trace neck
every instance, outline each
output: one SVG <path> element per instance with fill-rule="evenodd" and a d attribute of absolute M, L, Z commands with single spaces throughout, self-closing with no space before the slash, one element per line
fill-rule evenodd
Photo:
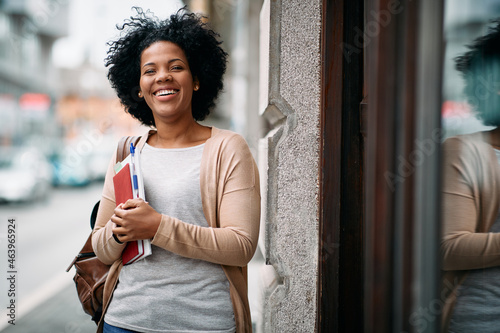
<path fill-rule="evenodd" d="M 148 140 L 148 144 L 158 148 L 181 148 L 193 146 L 203 143 L 210 137 L 210 128 L 201 125 L 191 118 L 191 120 L 186 122 L 173 124 L 161 122 L 157 123 L 157 133 Z"/>

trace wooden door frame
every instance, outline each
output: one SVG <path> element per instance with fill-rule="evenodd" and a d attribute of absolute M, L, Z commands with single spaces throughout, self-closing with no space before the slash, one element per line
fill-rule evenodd
<path fill-rule="evenodd" d="M 322 84 L 321 130 L 320 221 L 318 297 L 318 332 L 360 331 L 363 327 L 363 284 L 364 254 L 363 241 L 364 227 L 363 190 L 364 186 L 363 177 L 364 143 L 361 130 L 360 104 L 363 98 L 363 44 L 359 45 L 359 31 L 363 31 L 363 0 L 323 0 L 322 55 Z"/>
<path fill-rule="evenodd" d="M 371 41 L 367 48 L 367 92 L 369 97 L 367 131 L 366 166 L 365 301 L 365 332 L 439 332 L 439 318 L 418 318 L 418 313 L 439 297 L 439 200 L 440 183 L 439 154 L 440 142 L 432 141 L 433 153 L 418 161 L 415 157 L 423 155 L 419 143 L 428 141 L 433 131 L 440 128 L 440 114 L 442 53 L 442 1 L 428 0 L 399 2 L 399 7 L 393 7 L 394 0 L 366 1 L 366 12 L 383 12 L 391 14 L 389 21 Z"/>
<path fill-rule="evenodd" d="M 408 174 L 401 175 L 401 160 L 409 160 L 417 150 L 417 140 L 427 140 L 431 131 L 440 128 L 441 57 L 443 1 L 429 0 L 401 2 L 390 0 L 323 0 L 321 107 L 321 122 L 319 260 L 317 332 L 388 332 L 397 331 L 416 332 L 417 328 L 411 319 L 413 315 L 439 298 L 439 142 L 434 142 L 435 152 Z M 372 36 L 363 36 L 364 45 L 359 46 L 359 31 L 363 32 L 363 26 L 382 22 L 372 14 L 392 9 L 386 23 Z M 423 328 L 425 332 L 437 332 L 440 320 L 436 317 Z M 366 146 L 363 137 L 362 132 L 366 133 Z M 366 67 L 362 67 L 364 54 Z"/>

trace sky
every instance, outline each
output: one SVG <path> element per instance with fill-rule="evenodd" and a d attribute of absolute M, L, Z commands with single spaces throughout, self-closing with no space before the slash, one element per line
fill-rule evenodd
<path fill-rule="evenodd" d="M 108 48 L 106 42 L 118 36 L 118 31 L 115 26 L 136 13 L 131 7 L 136 6 L 142 7 L 144 10 L 149 9 L 157 16 L 161 18 L 166 18 L 184 5 L 181 0 L 101 0 L 70 0 L 68 17 L 69 27 L 68 36 L 57 40 L 54 46 L 52 59 L 56 67 L 67 68 L 76 68 L 84 62 L 86 56 L 88 56 L 90 63 L 98 68 L 102 67 L 104 71 L 104 60 Z"/>

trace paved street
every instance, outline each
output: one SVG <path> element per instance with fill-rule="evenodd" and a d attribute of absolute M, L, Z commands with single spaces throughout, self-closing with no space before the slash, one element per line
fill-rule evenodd
<path fill-rule="evenodd" d="M 63 289 L 58 290 L 56 294 L 47 299 L 38 306 L 23 316 L 17 321 L 15 326 L 9 325 L 0 332 L 5 333 L 94 333 L 97 327 L 83 311 L 79 303 L 75 289 L 73 285 L 66 285 Z"/>
<path fill-rule="evenodd" d="M 53 190 L 45 201 L 29 205 L 25 204 L 0 205 L 0 266 L 2 270 L 0 289 L 1 312 L 0 331 L 25 333 L 36 332 L 95 332 L 95 326 L 82 311 L 78 302 L 72 279 L 74 270 L 66 274 L 65 270 L 79 250 L 90 232 L 89 217 L 93 206 L 100 197 L 102 185 L 98 184 L 82 188 L 66 188 Z M 10 287 L 8 279 L 6 238 L 8 221 L 11 217 L 16 221 L 16 276 L 15 298 L 8 296 Z M 13 298 L 15 302 L 15 327 L 8 324 L 7 308 Z"/>
<path fill-rule="evenodd" d="M 65 270 L 79 251 L 90 232 L 89 217 L 94 204 L 100 197 L 102 185 L 96 184 L 88 187 L 76 189 L 71 188 L 55 189 L 45 201 L 30 205 L 18 204 L 0 205 L 0 323 L 0 333 L 87 333 L 95 332 L 95 325 L 81 308 L 72 279 L 74 270 L 66 274 Z M 12 298 L 7 295 L 10 288 L 9 277 L 7 245 L 8 220 L 12 217 L 16 222 L 16 248 L 15 325 L 9 325 L 8 307 Z M 256 291 L 257 271 L 262 261 L 260 257 L 249 264 L 249 294 L 251 307 L 255 308 L 258 303 L 258 295 Z"/>

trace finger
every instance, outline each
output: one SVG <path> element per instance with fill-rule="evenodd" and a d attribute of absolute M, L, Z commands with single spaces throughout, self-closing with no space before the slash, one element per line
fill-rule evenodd
<path fill-rule="evenodd" d="M 126 243 L 130 240 L 129 239 L 126 235 L 120 234 L 115 234 L 116 237 L 120 243 Z"/>
<path fill-rule="evenodd" d="M 126 231 L 122 231 L 119 229 L 118 228 L 116 233 L 113 234 L 119 239 L 120 242 L 125 243 L 129 241 L 130 241 L 131 237 L 126 233 L 124 232 Z"/>
<path fill-rule="evenodd" d="M 109 219 L 118 226 L 122 226 L 124 222 L 122 217 L 118 216 L 116 214 L 114 215 Z"/>
<path fill-rule="evenodd" d="M 127 233 L 126 229 L 122 227 L 117 227 L 112 229 L 112 233 L 116 235 L 121 237 L 126 235 Z"/>
<path fill-rule="evenodd" d="M 123 218 L 125 216 L 127 208 L 124 208 L 124 204 L 120 204 L 122 205 L 116 207 L 114 210 L 114 214 L 118 217 Z"/>
<path fill-rule="evenodd" d="M 114 236 L 116 240 L 118 240 L 119 243 L 124 243 L 123 239 L 121 237 L 122 235 L 113 234 L 113 236 Z"/>
<path fill-rule="evenodd" d="M 143 202 L 144 202 L 143 199 L 139 198 L 134 198 L 136 199 L 130 199 L 125 202 L 122 207 L 123 210 L 137 207 Z"/>

